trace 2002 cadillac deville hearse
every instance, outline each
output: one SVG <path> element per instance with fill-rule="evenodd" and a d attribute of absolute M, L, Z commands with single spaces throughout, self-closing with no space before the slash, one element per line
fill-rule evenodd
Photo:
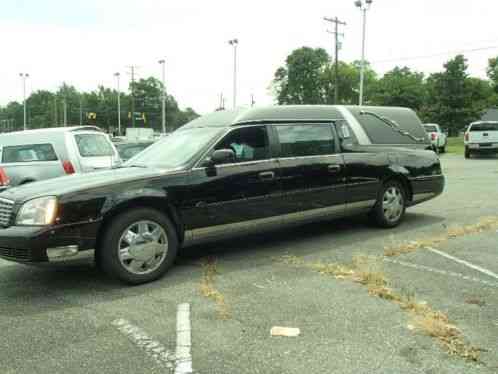
<path fill-rule="evenodd" d="M 0 194 L 0 257 L 17 262 L 33 263 L 59 261 L 78 257 L 86 253 L 94 253 L 96 262 L 109 274 L 126 282 L 136 284 L 153 280 L 163 275 L 172 264 L 179 248 L 194 242 L 265 229 L 275 226 L 367 212 L 380 227 L 395 227 L 403 219 L 405 208 L 432 198 L 442 193 L 445 184 L 438 156 L 429 150 L 430 143 L 418 118 L 412 110 L 401 108 L 323 106 L 277 106 L 212 113 L 192 121 L 116 169 L 89 174 L 68 176 L 12 188 Z"/>

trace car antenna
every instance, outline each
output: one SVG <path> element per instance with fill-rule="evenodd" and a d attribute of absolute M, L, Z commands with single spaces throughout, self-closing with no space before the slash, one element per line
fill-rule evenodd
<path fill-rule="evenodd" d="M 423 137 L 417 137 L 413 135 L 409 132 L 402 130 L 397 122 L 391 119 L 377 114 L 373 112 L 362 110 L 358 113 L 361 115 L 369 115 L 374 117 L 378 119 L 387 125 L 394 131 L 404 136 L 406 136 L 417 142 L 423 142 L 427 139 Z"/>

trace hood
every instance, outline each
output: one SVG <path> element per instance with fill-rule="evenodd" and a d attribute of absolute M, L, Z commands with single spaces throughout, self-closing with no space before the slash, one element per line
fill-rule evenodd
<path fill-rule="evenodd" d="M 123 168 L 87 173 L 69 175 L 37 182 L 31 183 L 16 187 L 10 188 L 0 194 L 0 198 L 4 198 L 16 201 L 23 201 L 42 196 L 52 195 L 57 196 L 86 190 L 99 187 L 105 185 L 118 184 L 138 179 L 154 177 L 170 173 L 178 172 L 178 169 L 166 170 L 153 168 L 123 167 Z"/>

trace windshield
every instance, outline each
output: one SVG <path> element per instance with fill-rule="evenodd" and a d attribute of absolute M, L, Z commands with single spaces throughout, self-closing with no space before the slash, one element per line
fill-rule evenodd
<path fill-rule="evenodd" d="M 498 123 L 478 123 L 480 124 L 475 124 L 471 125 L 471 127 L 469 131 L 473 132 L 478 131 L 498 131 Z"/>
<path fill-rule="evenodd" d="M 424 127 L 427 133 L 428 132 L 437 132 L 437 130 L 436 126 L 432 125 L 425 125 Z"/>
<path fill-rule="evenodd" d="M 191 129 L 177 131 L 159 141 L 134 157 L 127 162 L 124 166 L 151 166 L 169 168 L 176 168 L 186 164 L 214 138 L 225 130 L 222 128 L 193 128 Z"/>

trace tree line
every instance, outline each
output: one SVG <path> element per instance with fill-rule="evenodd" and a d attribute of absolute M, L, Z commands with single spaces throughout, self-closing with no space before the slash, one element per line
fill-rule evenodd
<path fill-rule="evenodd" d="M 487 74 L 488 80 L 469 76 L 467 60 L 463 55 L 458 55 L 445 63 L 441 72 L 426 75 L 406 67 L 396 67 L 380 77 L 367 62 L 365 72 L 364 105 L 397 106 L 413 108 L 425 123 L 437 123 L 448 130 L 454 136 L 471 122 L 480 119 L 485 110 L 496 107 L 498 103 L 498 58 L 489 59 Z M 356 105 L 358 101 L 358 89 L 361 62 L 357 61 L 350 63 L 340 61 L 337 82 L 339 93 L 338 103 L 334 103 L 334 93 L 336 82 L 334 68 L 334 63 L 324 49 L 304 47 L 295 50 L 287 57 L 285 64 L 276 70 L 271 88 L 278 104 L 333 104 Z"/>
<path fill-rule="evenodd" d="M 63 126 L 65 116 L 67 125 L 95 125 L 110 131 L 116 131 L 118 124 L 118 91 L 100 85 L 96 90 L 89 92 L 80 92 L 73 86 L 64 83 L 54 92 L 43 90 L 38 90 L 27 97 L 27 123 L 29 129 Z M 129 84 L 129 92 L 133 92 L 133 96 L 135 119 L 135 126 L 152 128 L 157 131 L 161 131 L 162 82 L 152 76 Z M 166 93 L 166 119 L 167 131 L 169 132 L 199 116 L 192 108 L 181 109 L 173 96 Z M 24 119 L 22 102 L 13 101 L 4 106 L 0 106 L 0 131 L 22 130 Z M 120 92 L 121 121 L 122 129 L 132 126 L 132 97 L 130 93 Z"/>

